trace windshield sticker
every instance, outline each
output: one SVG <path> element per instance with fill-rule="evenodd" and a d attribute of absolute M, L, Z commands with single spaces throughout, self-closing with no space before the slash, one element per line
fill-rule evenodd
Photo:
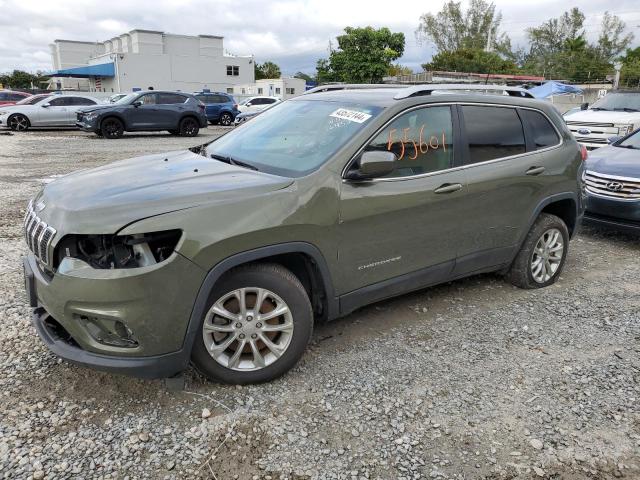
<path fill-rule="evenodd" d="M 359 123 L 363 123 L 369 119 L 371 115 L 363 112 L 341 108 L 339 108 L 329 115 L 333 117 Z"/>

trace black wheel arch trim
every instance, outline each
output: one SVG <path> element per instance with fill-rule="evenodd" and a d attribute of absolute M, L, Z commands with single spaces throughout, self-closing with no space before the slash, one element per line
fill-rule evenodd
<path fill-rule="evenodd" d="M 305 254 L 312 258 L 320 273 L 325 291 L 327 302 L 327 319 L 334 319 L 339 317 L 339 303 L 335 295 L 332 279 L 328 265 L 321 251 L 315 246 L 307 242 L 288 242 L 263 247 L 235 254 L 219 262 L 208 272 L 198 292 L 190 317 L 183 344 L 182 352 L 184 356 L 184 369 L 189 362 L 195 338 L 198 332 L 200 321 L 205 313 L 208 298 L 214 286 L 223 274 L 235 267 L 277 255 L 290 254 Z"/>

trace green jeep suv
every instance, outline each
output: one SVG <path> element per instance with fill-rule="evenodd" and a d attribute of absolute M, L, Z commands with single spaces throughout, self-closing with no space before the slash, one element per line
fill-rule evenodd
<path fill-rule="evenodd" d="M 41 338 L 54 353 L 69 361 L 99 369 L 150 378 L 173 377 L 191 364 L 211 380 L 241 384 L 271 380 L 288 371 L 303 355 L 315 322 L 335 319 L 367 304 L 443 282 L 483 272 L 502 272 L 511 283 L 523 288 L 545 287 L 556 281 L 566 260 L 569 240 L 579 226 L 584 204 L 582 177 L 585 154 L 551 104 L 527 98 L 526 91 L 510 87 L 433 86 L 349 88 L 313 93 L 288 100 L 206 145 L 186 150 L 131 159 L 65 176 L 49 184 L 30 202 L 23 227 L 30 252 L 24 261 L 27 295 L 34 309 L 33 322 Z"/>

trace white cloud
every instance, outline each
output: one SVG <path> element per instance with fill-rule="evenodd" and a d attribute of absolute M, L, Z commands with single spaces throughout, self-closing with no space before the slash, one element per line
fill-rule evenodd
<path fill-rule="evenodd" d="M 56 38 L 99 41 L 134 28 L 143 28 L 183 34 L 212 34 L 225 36 L 225 48 L 232 53 L 241 55 L 254 54 L 259 62 L 273 60 L 280 64 L 284 72 L 291 74 L 298 70 L 313 72 L 316 60 L 327 55 L 328 42 L 341 32 L 345 26 L 384 26 L 406 33 L 406 48 L 401 63 L 417 68 L 433 54 L 433 46 L 417 44 L 414 34 L 420 15 L 426 11 L 438 12 L 445 0 L 425 3 L 412 0 L 397 0 L 393 2 L 334 0 L 275 0 L 268 2 L 253 0 L 197 0 L 177 1 L 173 0 L 141 1 L 112 0 L 108 2 L 93 0 L 66 0 L 62 2 L 35 0 L 0 0 L 3 11 L 12 13 L 0 16 L 0 72 L 17 68 L 29 70 L 50 70 L 51 64 L 48 45 Z M 523 44 L 525 28 L 537 25 L 551 16 L 557 16 L 570 6 L 557 0 L 543 0 L 527 3 L 516 0 L 498 0 L 497 5 L 504 18 L 504 27 L 515 44 Z M 607 9 L 617 12 L 632 26 L 640 25 L 640 11 L 635 0 L 619 0 L 613 9 L 605 0 L 579 0 L 574 3 L 586 13 L 588 34 L 594 37 L 600 17 L 593 16 Z M 637 45 L 640 40 L 640 28 L 635 28 Z"/>

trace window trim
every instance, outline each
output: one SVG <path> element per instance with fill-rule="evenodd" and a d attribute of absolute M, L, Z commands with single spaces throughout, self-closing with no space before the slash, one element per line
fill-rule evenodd
<path fill-rule="evenodd" d="M 362 153 L 367 144 L 371 141 L 392 122 L 401 115 L 416 109 L 434 106 L 443 106 L 448 105 L 452 107 L 452 117 L 454 140 L 454 159 L 452 168 L 410 176 L 389 178 L 376 178 L 359 181 L 368 183 L 411 180 L 443 174 L 504 161 L 552 150 L 561 147 L 564 143 L 564 137 L 555 124 L 544 111 L 534 107 L 489 103 L 467 102 L 440 102 L 417 105 L 413 106 L 399 112 L 388 120 L 371 135 L 348 161 L 341 171 L 342 183 L 354 183 L 354 181 L 345 178 L 347 171 Z M 523 153 L 470 164 L 458 163 L 462 160 L 459 151 L 463 139 L 468 146 L 466 139 L 466 133 L 456 107 L 464 105 L 498 107 L 532 110 L 542 114 L 551 124 L 557 133 L 560 140 L 558 144 L 538 150 L 527 151 Z M 465 156 L 469 152 L 464 152 Z"/>

